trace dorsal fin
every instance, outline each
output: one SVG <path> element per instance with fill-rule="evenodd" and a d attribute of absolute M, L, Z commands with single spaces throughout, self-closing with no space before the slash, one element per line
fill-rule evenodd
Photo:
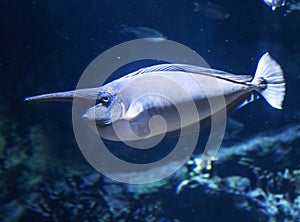
<path fill-rule="evenodd" d="M 251 81 L 252 77 L 253 76 L 245 75 L 239 75 L 233 74 L 218 70 L 209 68 L 192 65 L 182 64 L 159 64 L 161 65 L 156 65 L 140 69 L 132 73 L 125 76 L 124 77 L 124 78 L 128 78 L 137 75 L 146 74 L 156 72 L 166 71 L 167 72 L 184 72 L 204 75 L 213 76 L 217 78 L 225 79 L 241 83 Z"/>

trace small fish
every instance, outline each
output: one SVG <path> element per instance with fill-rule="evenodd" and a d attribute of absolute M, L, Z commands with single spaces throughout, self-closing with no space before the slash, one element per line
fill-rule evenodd
<path fill-rule="evenodd" d="M 148 38 L 154 41 L 162 41 L 168 39 L 163 34 L 156 30 L 148 27 L 141 27 L 143 26 L 137 27 L 128 27 L 124 25 L 123 28 L 122 32 L 126 32 L 134 34 L 136 37 L 141 38 Z"/>
<path fill-rule="evenodd" d="M 285 6 L 286 2 L 286 0 L 262 0 L 270 7 L 272 7 L 270 8 L 274 11 L 279 7 Z"/>
<path fill-rule="evenodd" d="M 118 141 L 121 139 L 116 135 L 115 129 L 122 133 L 122 141 L 134 141 L 140 139 L 150 138 L 164 134 L 166 129 L 154 128 L 150 130 L 149 125 L 149 120 L 153 117 L 158 115 L 164 118 L 167 124 L 167 132 L 173 132 L 197 123 L 224 109 L 235 109 L 241 107 L 258 98 L 257 94 L 261 95 L 271 106 L 277 109 L 282 109 L 282 105 L 285 93 L 285 82 L 282 70 L 279 64 L 266 52 L 258 62 L 256 72 L 253 78 L 248 75 L 237 75 L 213 69 L 184 64 L 161 64 L 140 69 L 132 73 L 99 87 L 47 94 L 24 98 L 26 102 L 39 101 L 77 101 L 90 104 L 85 112 L 82 116 L 84 120 L 95 122 L 101 137 L 109 140 Z M 176 109 L 177 106 L 189 107 L 189 103 L 195 104 L 198 114 L 198 118 L 188 120 L 183 127 L 179 114 Z M 218 104 L 218 109 L 212 111 L 210 105 L 206 100 L 220 97 L 224 98 L 224 104 Z M 189 96 L 190 100 L 181 93 L 182 89 Z M 125 130 L 129 123 L 133 132 Z M 215 88 L 216 80 L 221 89 L 220 91 Z M 164 83 L 165 78 L 170 82 Z M 175 87 L 171 82 L 180 87 Z M 206 89 L 200 86 L 206 85 Z M 171 98 L 171 102 L 165 98 Z M 146 93 L 147 91 L 156 93 Z"/>
<path fill-rule="evenodd" d="M 288 4 L 287 3 L 287 7 L 286 14 L 285 15 L 292 12 L 293 11 L 300 11 L 300 2 L 296 2 L 298 3 Z"/>
<path fill-rule="evenodd" d="M 197 2 L 193 2 L 194 6 L 193 12 L 198 12 L 198 11 L 204 15 L 207 18 L 220 21 L 223 20 L 224 20 L 230 17 L 230 15 L 226 9 L 220 5 L 214 4 L 209 1 L 208 1 L 206 5 L 203 5 Z"/>

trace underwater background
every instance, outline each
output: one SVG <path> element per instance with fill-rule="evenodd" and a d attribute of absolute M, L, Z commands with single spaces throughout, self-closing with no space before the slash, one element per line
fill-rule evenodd
<path fill-rule="evenodd" d="M 269 221 L 300 221 L 300 105 L 299 101 L 300 75 L 299 71 L 300 59 L 300 8 L 296 1 L 287 1 L 286 5 L 273 10 L 261 0 L 242 1 L 224 0 L 205 1 L 187 0 L 176 1 L 164 0 L 120 1 L 88 0 L 47 1 L 43 0 L 25 1 L 0 1 L 0 72 L 1 76 L 0 87 L 0 221 L 170 221 Z M 172 176 L 161 181 L 144 185 L 129 185 L 113 181 L 101 175 L 87 163 L 77 146 L 72 127 L 71 104 L 55 103 L 24 104 L 23 97 L 44 93 L 74 89 L 83 71 L 93 59 L 104 51 L 120 43 L 141 37 L 137 32 L 147 35 L 143 26 L 171 40 L 176 41 L 193 49 L 205 59 L 211 67 L 229 72 L 253 75 L 259 57 L 268 51 L 284 70 L 287 87 L 283 110 L 274 110 L 262 98 L 231 114 L 231 120 L 223 144 L 211 169 L 200 173 L 194 170 L 201 150 L 196 149 L 190 161 Z"/>

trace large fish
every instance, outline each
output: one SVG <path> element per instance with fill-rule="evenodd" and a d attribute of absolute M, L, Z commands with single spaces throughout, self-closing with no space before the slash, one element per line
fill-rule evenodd
<path fill-rule="evenodd" d="M 210 117 L 220 111 L 229 109 L 232 110 L 240 107 L 256 99 L 261 95 L 273 107 L 277 109 L 282 109 L 282 105 L 285 93 L 285 82 L 282 70 L 275 60 L 272 59 L 268 52 L 261 57 L 258 63 L 254 77 L 247 75 L 237 75 L 213 69 L 190 65 L 182 64 L 162 64 L 140 69 L 132 73 L 97 88 L 81 89 L 70 91 L 46 94 L 25 98 L 25 102 L 38 101 L 73 101 L 89 104 L 82 118 L 86 120 L 95 122 L 101 137 L 111 140 L 131 141 L 148 138 L 160 135 L 166 132 L 175 132 L 184 127 L 188 127 Z M 154 117 L 160 115 L 166 123 L 166 128 L 162 127 L 150 127 L 149 121 Z M 180 110 L 184 110 L 187 117 L 183 122 Z M 211 110 L 211 100 L 220 101 Z M 192 115 L 193 109 L 193 104 L 198 115 Z M 115 134 L 117 129 L 119 134 Z M 129 125 L 131 130 L 127 129 Z"/>

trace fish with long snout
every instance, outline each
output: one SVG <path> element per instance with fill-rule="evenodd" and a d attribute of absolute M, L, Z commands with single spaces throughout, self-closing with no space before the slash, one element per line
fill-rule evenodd
<path fill-rule="evenodd" d="M 122 132 L 122 140 L 132 141 L 134 140 L 154 137 L 162 134 L 179 130 L 183 127 L 187 127 L 197 123 L 224 109 L 228 109 L 233 110 L 251 102 L 261 96 L 273 107 L 277 109 L 281 109 L 285 94 L 285 82 L 282 69 L 278 63 L 266 52 L 259 61 L 257 67 L 254 77 L 247 75 L 237 75 L 213 69 L 190 65 L 182 64 L 162 64 L 143 68 L 99 87 L 39 95 L 25 98 L 25 102 L 40 101 L 76 101 L 91 104 L 82 115 L 83 120 L 94 121 L 101 136 L 106 139 L 116 141 L 120 140 L 116 134 L 115 129 Z M 162 116 L 168 128 L 160 127 L 149 128 L 149 122 L 154 116 Z M 194 116 L 189 114 L 188 107 L 192 107 L 193 103 L 197 114 L 197 118 L 188 118 L 183 123 L 178 107 L 187 112 L 187 116 Z M 218 98 L 222 102 L 218 103 L 212 111 L 210 101 Z M 132 130 L 125 130 L 129 123 Z"/>

